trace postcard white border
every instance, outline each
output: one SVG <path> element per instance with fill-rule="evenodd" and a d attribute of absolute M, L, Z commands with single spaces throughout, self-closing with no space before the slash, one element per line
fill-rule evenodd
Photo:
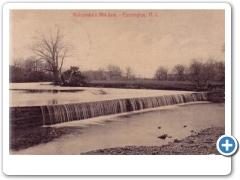
<path fill-rule="evenodd" d="M 225 80 L 226 86 L 225 117 L 225 135 L 231 135 L 231 6 L 226 3 L 6 3 L 3 8 L 3 100 L 4 104 L 3 111 L 3 172 L 8 175 L 228 175 L 231 171 L 231 158 L 218 155 L 202 155 L 196 156 L 188 155 L 148 156 L 124 156 L 80 156 L 58 155 L 51 156 L 49 155 L 9 155 L 9 68 L 9 10 L 12 9 L 157 9 L 221 9 L 225 10 L 225 53 L 226 75 Z"/>

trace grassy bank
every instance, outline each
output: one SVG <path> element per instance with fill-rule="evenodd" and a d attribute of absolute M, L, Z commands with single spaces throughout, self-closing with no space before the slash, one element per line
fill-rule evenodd
<path fill-rule="evenodd" d="M 142 80 L 120 81 L 109 81 L 105 80 L 91 81 L 90 84 L 91 87 L 95 87 L 114 88 L 119 88 L 138 89 L 147 89 L 166 90 L 173 90 L 192 91 L 200 91 L 208 89 L 206 87 L 198 88 L 192 83 L 188 81 L 159 81 L 155 80 L 145 79 L 146 80 Z M 215 82 L 210 84 L 215 85 L 219 85 L 224 84 Z"/>

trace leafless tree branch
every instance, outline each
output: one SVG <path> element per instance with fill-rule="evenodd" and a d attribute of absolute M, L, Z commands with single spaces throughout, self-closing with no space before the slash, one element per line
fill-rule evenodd
<path fill-rule="evenodd" d="M 32 44 L 30 48 L 34 54 L 38 57 L 39 60 L 45 61 L 48 66 L 47 70 L 52 72 L 54 76 L 54 79 L 55 83 L 58 83 L 59 75 L 61 72 L 62 67 L 65 60 L 69 57 L 73 55 L 72 53 L 73 47 L 70 42 L 64 41 L 64 37 L 61 33 L 59 27 L 54 35 L 50 33 L 48 34 L 38 33 L 38 37 L 34 37 L 34 43 Z"/>

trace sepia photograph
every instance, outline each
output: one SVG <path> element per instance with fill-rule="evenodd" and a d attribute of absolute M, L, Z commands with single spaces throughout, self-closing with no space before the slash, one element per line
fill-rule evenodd
<path fill-rule="evenodd" d="M 225 14 L 225 9 L 40 9 L 9 9 L 9 146 L 9 152 L 10 156 L 19 155 L 187 155 L 220 155 L 216 145 L 218 138 L 225 134 Z"/>

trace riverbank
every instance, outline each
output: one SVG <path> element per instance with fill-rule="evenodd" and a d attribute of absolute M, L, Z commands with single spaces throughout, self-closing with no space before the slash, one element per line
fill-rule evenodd
<path fill-rule="evenodd" d="M 181 140 L 176 139 L 172 142 L 170 142 L 166 145 L 160 146 L 130 146 L 113 148 L 103 149 L 92 151 L 85 153 L 81 154 L 84 155 L 206 155 L 211 154 L 220 155 L 216 147 L 216 143 L 219 137 L 223 135 L 224 135 L 225 129 L 222 127 L 213 127 L 205 129 L 197 133 L 193 131 L 192 130 L 192 135 L 185 138 Z"/>
<path fill-rule="evenodd" d="M 225 87 L 225 83 L 223 82 L 211 82 L 211 88 L 208 88 L 207 85 L 202 87 L 196 87 L 196 85 L 189 81 L 160 81 L 152 79 L 137 79 L 135 80 L 116 80 L 112 81 L 108 80 L 91 80 L 87 85 L 83 86 L 64 86 L 60 84 L 58 85 L 54 85 L 53 83 L 49 82 L 41 82 L 41 85 L 47 85 L 53 89 L 57 88 L 58 87 L 65 88 L 69 88 L 73 89 L 81 87 L 82 88 L 107 88 L 126 89 L 142 89 L 151 90 L 149 89 L 156 90 L 165 90 L 186 91 L 204 91 L 211 90 L 220 91 L 224 91 Z M 31 87 L 31 84 L 35 84 L 39 82 L 30 82 L 32 83 L 26 82 L 19 82 L 17 83 L 9 83 L 12 84 L 20 84 L 18 85 L 24 84 L 28 84 L 27 88 Z M 44 87 L 40 87 L 41 90 Z"/>
<path fill-rule="evenodd" d="M 71 134 L 78 133 L 79 128 L 67 127 L 56 128 L 52 127 L 44 127 L 40 126 L 38 127 L 34 127 L 28 128 L 30 127 L 25 127 L 11 128 L 10 131 L 10 150 L 14 150 L 16 151 L 38 145 L 39 144 L 44 144 L 59 138 L 65 135 Z"/>
<path fill-rule="evenodd" d="M 207 90 L 207 86 L 201 87 L 196 87 L 192 82 L 188 81 L 160 81 L 149 79 L 140 79 L 138 80 L 121 80 L 117 81 L 99 80 L 94 80 L 89 83 L 89 86 L 92 87 L 112 88 L 131 89 L 144 89 L 163 90 L 168 90 L 187 91 L 205 91 Z M 216 89 L 213 90 L 218 90 L 223 91 L 224 87 L 224 83 L 222 82 L 212 82 L 212 87 Z"/>

